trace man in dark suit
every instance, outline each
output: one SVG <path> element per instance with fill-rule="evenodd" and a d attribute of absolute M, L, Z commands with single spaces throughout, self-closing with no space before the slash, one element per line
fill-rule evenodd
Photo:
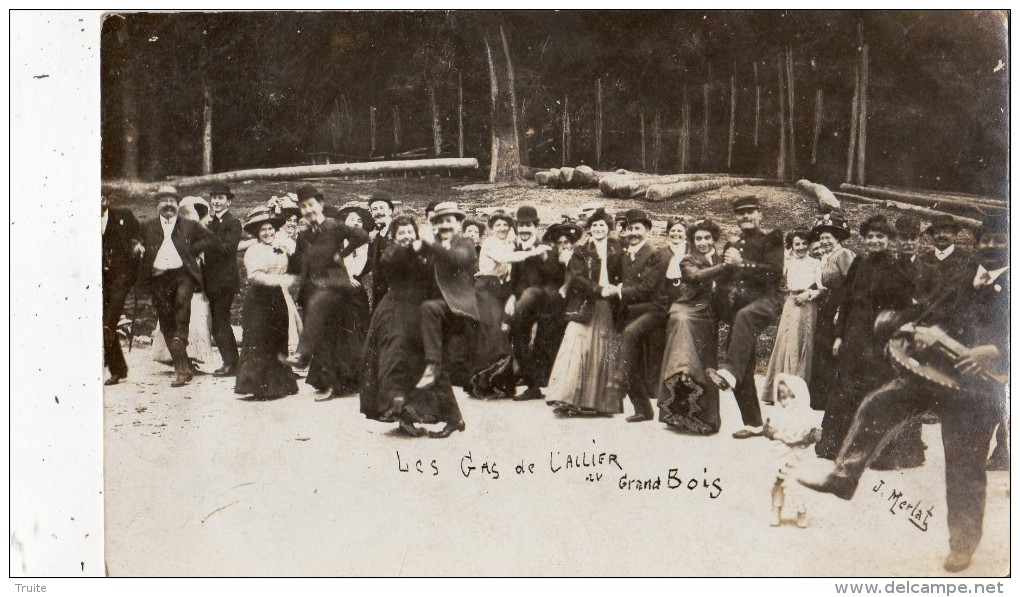
<path fill-rule="evenodd" d="M 353 287 L 342 258 L 348 253 L 368 242 L 368 233 L 361 227 L 353 228 L 323 215 L 323 194 L 313 185 L 304 185 L 297 190 L 298 204 L 303 217 L 309 222 L 308 228 L 299 235 L 295 252 L 290 258 L 289 272 L 300 274 L 302 279 L 299 291 L 299 299 L 303 306 L 304 328 L 295 353 L 290 357 L 281 354 L 278 358 L 282 363 L 299 368 L 306 368 L 323 339 L 326 323 L 343 301 L 343 290 Z M 327 399 L 333 398 L 333 388 Z M 344 247 L 345 239 L 349 243 Z"/>
<path fill-rule="evenodd" d="M 855 415 L 854 422 L 837 458 L 833 472 L 820 481 L 800 479 L 801 484 L 818 491 L 834 494 L 843 499 L 851 499 L 863 473 L 887 439 L 925 411 L 934 409 L 941 421 L 946 467 L 946 489 L 947 517 L 951 553 L 943 564 L 947 571 L 958 572 L 967 568 L 981 537 L 986 494 L 986 460 L 992 435 L 1007 398 L 1005 390 L 1009 368 L 1009 230 L 1008 215 L 987 216 L 977 234 L 977 259 L 966 268 L 957 285 L 947 290 L 918 322 L 905 325 L 900 331 L 912 335 L 917 359 L 929 359 L 941 351 L 933 348 L 946 335 L 968 347 L 952 363 L 960 389 L 952 390 L 907 372 L 865 398 Z"/>
<path fill-rule="evenodd" d="M 955 245 L 955 240 L 962 229 L 950 215 L 933 217 L 932 222 L 925 232 L 931 239 L 934 248 L 926 253 L 921 257 L 936 268 L 938 275 L 938 287 L 955 287 L 961 279 L 971 256 L 969 252 Z"/>
<path fill-rule="evenodd" d="M 178 194 L 173 186 L 162 186 L 155 195 L 158 216 L 146 222 L 142 228 L 144 253 L 139 280 L 149 288 L 158 317 L 175 369 L 175 378 L 170 386 L 179 387 L 191 381 L 194 371 L 187 353 L 192 298 L 195 291 L 202 291 L 203 278 L 196 256 L 211 247 L 216 241 L 214 236 L 198 222 L 178 217 Z"/>
<path fill-rule="evenodd" d="M 904 215 L 896 220 L 895 225 L 898 236 L 897 262 L 912 281 L 914 285 L 913 301 L 917 304 L 925 305 L 939 289 L 939 274 L 935 266 L 919 257 L 917 253 L 920 244 L 921 226 L 921 221 L 913 215 Z"/>
<path fill-rule="evenodd" d="M 422 253 L 429 267 L 430 299 L 421 304 L 422 332 L 426 369 L 417 386 L 425 387 L 447 372 L 442 371 L 443 357 L 443 323 L 456 318 L 463 318 L 475 322 L 480 320 L 472 275 L 477 268 L 477 257 L 473 242 L 459 234 L 461 221 L 466 217 L 455 202 L 443 202 L 436 205 L 430 221 L 435 231 L 424 225 L 419 232 L 422 243 Z"/>
<path fill-rule="evenodd" d="M 760 227 L 762 217 L 758 200 L 753 194 L 735 198 L 732 204 L 741 235 L 729 241 L 724 248 L 723 261 L 729 271 L 720 285 L 724 306 L 724 320 L 731 325 L 727 349 L 718 369 L 705 368 L 709 379 L 722 390 L 733 389 L 744 425 L 732 435 L 737 439 L 760 436 L 763 430 L 760 407 L 754 380 L 756 342 L 761 332 L 778 320 L 783 304 L 781 291 L 784 257 L 784 237 L 781 229 L 766 233 Z"/>
<path fill-rule="evenodd" d="M 204 290 L 210 306 L 212 335 L 222 359 L 222 367 L 214 372 L 215 377 L 235 376 L 238 355 L 237 343 L 230 323 L 231 309 L 235 296 L 240 290 L 237 250 L 242 234 L 242 223 L 228 210 L 234 195 L 227 184 L 217 183 L 211 186 L 209 190 L 212 215 L 207 227 L 216 239 L 216 243 L 205 251 L 203 258 Z"/>
<path fill-rule="evenodd" d="M 373 219 L 375 230 L 370 233 L 371 243 L 369 250 L 370 271 L 374 272 L 372 283 L 372 310 L 380 304 L 388 289 L 388 282 L 382 273 L 381 262 L 382 255 L 391 244 L 389 228 L 393 218 L 394 205 L 389 196 L 383 193 L 374 193 L 368 200 L 369 210 Z"/>
<path fill-rule="evenodd" d="M 511 267 L 511 286 L 514 299 L 514 308 L 509 324 L 509 334 L 514 356 L 527 390 L 513 399 L 519 401 L 544 398 L 540 389 L 544 384 L 551 363 L 546 363 L 548 351 L 541 350 L 556 326 L 552 319 L 542 317 L 549 312 L 550 304 L 560 298 L 557 293 L 563 282 L 565 267 L 547 252 L 527 258 Z M 515 251 L 530 251 L 538 245 L 537 227 L 540 223 L 537 211 L 533 206 L 520 206 L 517 211 L 517 237 L 515 241 Z M 534 327 L 536 334 L 532 343 L 532 331 Z"/>
<path fill-rule="evenodd" d="M 610 391 L 621 397 L 624 392 L 628 393 L 635 410 L 635 414 L 627 418 L 628 423 L 652 420 L 654 415 L 650 400 L 654 394 L 663 352 L 668 312 L 663 300 L 665 275 L 669 260 L 665 253 L 649 244 L 646 240 L 653 224 L 644 210 L 632 209 L 625 212 L 624 225 L 626 241 L 629 245 L 622 259 L 621 283 L 617 286 L 622 317 L 618 318 L 623 324 L 621 357 L 613 364 L 609 386 Z"/>
<path fill-rule="evenodd" d="M 472 276 L 477 269 L 477 257 L 473 242 L 460 234 L 464 214 L 455 202 L 439 202 L 430 213 L 431 226 L 422 226 L 419 230 L 420 240 L 414 242 L 415 249 L 420 252 L 426 262 L 430 297 L 420 305 L 422 342 L 426 368 L 416 387 L 421 388 L 432 386 L 444 403 L 443 409 L 446 425 L 441 431 L 431 433 L 431 437 L 448 437 L 455 430 L 464 431 L 465 425 L 451 387 L 451 377 L 444 366 L 444 333 L 448 334 L 456 328 L 473 327 L 481 320 Z"/>
<path fill-rule="evenodd" d="M 112 375 L 103 383 L 107 385 L 116 385 L 127 376 L 128 370 L 116 331 L 128 292 L 137 281 L 139 257 L 143 254 L 140 225 L 130 208 L 110 207 L 110 196 L 104 192 L 101 200 L 102 254 L 104 360 Z"/>

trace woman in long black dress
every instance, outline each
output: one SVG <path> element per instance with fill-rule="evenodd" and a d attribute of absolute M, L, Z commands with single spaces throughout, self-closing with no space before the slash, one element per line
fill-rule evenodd
<path fill-rule="evenodd" d="M 679 271 L 671 267 L 667 272 L 666 287 L 671 304 L 666 339 L 666 346 L 657 394 L 660 421 L 682 433 L 697 435 L 712 435 L 720 429 L 719 390 L 705 375 L 705 367 L 716 367 L 718 359 L 718 322 L 714 297 L 715 280 L 726 273 L 726 267 L 715 250 L 721 230 L 712 220 L 695 221 L 687 230 L 689 251 L 679 262 Z"/>
<path fill-rule="evenodd" d="M 820 289 L 822 293 L 818 300 L 811 373 L 809 381 L 811 407 L 816 410 L 825 410 L 827 400 L 838 387 L 837 378 L 837 362 L 832 353 L 832 345 L 835 339 L 835 319 L 846 289 L 846 279 L 851 265 L 856 257 L 855 253 L 842 245 L 851 235 L 849 224 L 843 217 L 835 213 L 818 216 L 810 233 L 810 240 L 817 240 L 823 254 L 821 261 Z"/>
<path fill-rule="evenodd" d="M 874 215 L 864 222 L 860 230 L 868 254 L 854 260 L 848 272 L 843 299 L 839 309 L 833 353 L 838 361 L 838 389 L 829 397 L 822 425 L 822 435 L 816 447 L 817 454 L 823 458 L 835 459 L 853 422 L 855 413 L 867 394 L 895 378 L 896 374 L 884 353 L 884 338 L 875 337 L 874 328 L 875 320 L 881 311 L 905 309 L 911 307 L 913 291 L 912 281 L 900 267 L 890 249 L 890 242 L 896 238 L 896 229 L 883 215 Z M 920 435 L 920 425 L 905 427 L 882 451 L 873 464 L 874 468 L 887 470 L 920 466 L 924 461 L 924 448 Z"/>
<path fill-rule="evenodd" d="M 369 245 L 365 244 L 351 250 L 346 240 L 340 256 L 353 286 L 342 290 L 342 303 L 326 324 L 326 337 L 329 341 L 330 350 L 322 351 L 311 360 L 307 383 L 326 393 L 314 399 L 321 402 L 356 393 L 360 385 L 360 364 L 362 360 L 362 350 L 370 320 L 370 298 L 367 291 L 371 286 L 371 262 L 368 257 Z M 347 203 L 338 210 L 337 218 L 350 228 L 361 227 L 367 232 L 374 230 L 374 222 L 369 211 L 357 204 Z"/>
<path fill-rule="evenodd" d="M 260 208 L 250 213 L 244 229 L 257 237 L 258 242 L 247 250 L 244 257 L 244 263 L 249 283 L 242 310 L 242 341 L 235 386 L 235 393 L 249 395 L 259 400 L 273 399 L 297 393 L 298 389 L 292 370 L 278 361 L 276 355 L 286 352 L 288 340 L 288 309 L 284 294 L 293 283 L 294 277 L 286 273 L 289 253 L 294 251 L 294 242 L 283 236 L 277 237 L 277 232 L 284 219 L 275 217 L 268 208 Z"/>
<path fill-rule="evenodd" d="M 438 383 L 420 389 L 415 387 L 425 369 L 424 350 L 421 334 L 420 307 L 428 293 L 427 267 L 414 248 L 417 237 L 417 225 L 409 216 L 397 216 L 390 225 L 391 244 L 382 255 L 377 275 L 384 275 L 389 287 L 373 314 L 363 350 L 360 410 L 368 419 L 386 422 L 398 421 L 404 433 L 417 437 L 425 432 L 416 423 L 428 424 L 461 419 L 451 385 Z M 441 432 L 433 436 L 446 437 Z"/>

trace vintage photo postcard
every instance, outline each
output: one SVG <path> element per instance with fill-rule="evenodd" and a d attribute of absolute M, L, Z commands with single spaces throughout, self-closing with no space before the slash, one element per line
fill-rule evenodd
<path fill-rule="evenodd" d="M 1002 592 L 1010 574 L 1010 11 L 1001 10 L 690 10 L 472 10 L 12 13 L 11 360 L 12 505 L 10 574 L 26 592 L 38 576 L 191 577 L 642 577 L 806 579 L 829 592 Z"/>

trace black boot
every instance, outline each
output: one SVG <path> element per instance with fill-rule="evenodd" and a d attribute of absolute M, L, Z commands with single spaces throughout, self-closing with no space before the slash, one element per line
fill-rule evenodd
<path fill-rule="evenodd" d="M 186 344 L 179 338 L 176 337 L 171 339 L 167 346 L 172 358 L 175 372 L 175 378 L 171 383 L 171 387 L 180 387 L 185 385 L 191 381 L 193 377 L 191 363 L 186 351 Z"/>

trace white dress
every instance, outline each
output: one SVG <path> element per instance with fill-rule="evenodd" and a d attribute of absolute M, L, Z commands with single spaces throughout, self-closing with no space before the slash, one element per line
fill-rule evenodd
<path fill-rule="evenodd" d="M 187 353 L 195 365 L 200 368 L 204 364 L 211 363 L 213 352 L 211 333 L 211 313 L 209 303 L 205 296 L 204 292 L 196 292 L 193 296 L 191 304 L 191 315 L 189 329 L 189 343 L 187 349 Z M 153 360 L 163 363 L 172 364 L 172 360 L 168 350 L 166 340 L 157 322 L 157 326 L 153 333 Z"/>

